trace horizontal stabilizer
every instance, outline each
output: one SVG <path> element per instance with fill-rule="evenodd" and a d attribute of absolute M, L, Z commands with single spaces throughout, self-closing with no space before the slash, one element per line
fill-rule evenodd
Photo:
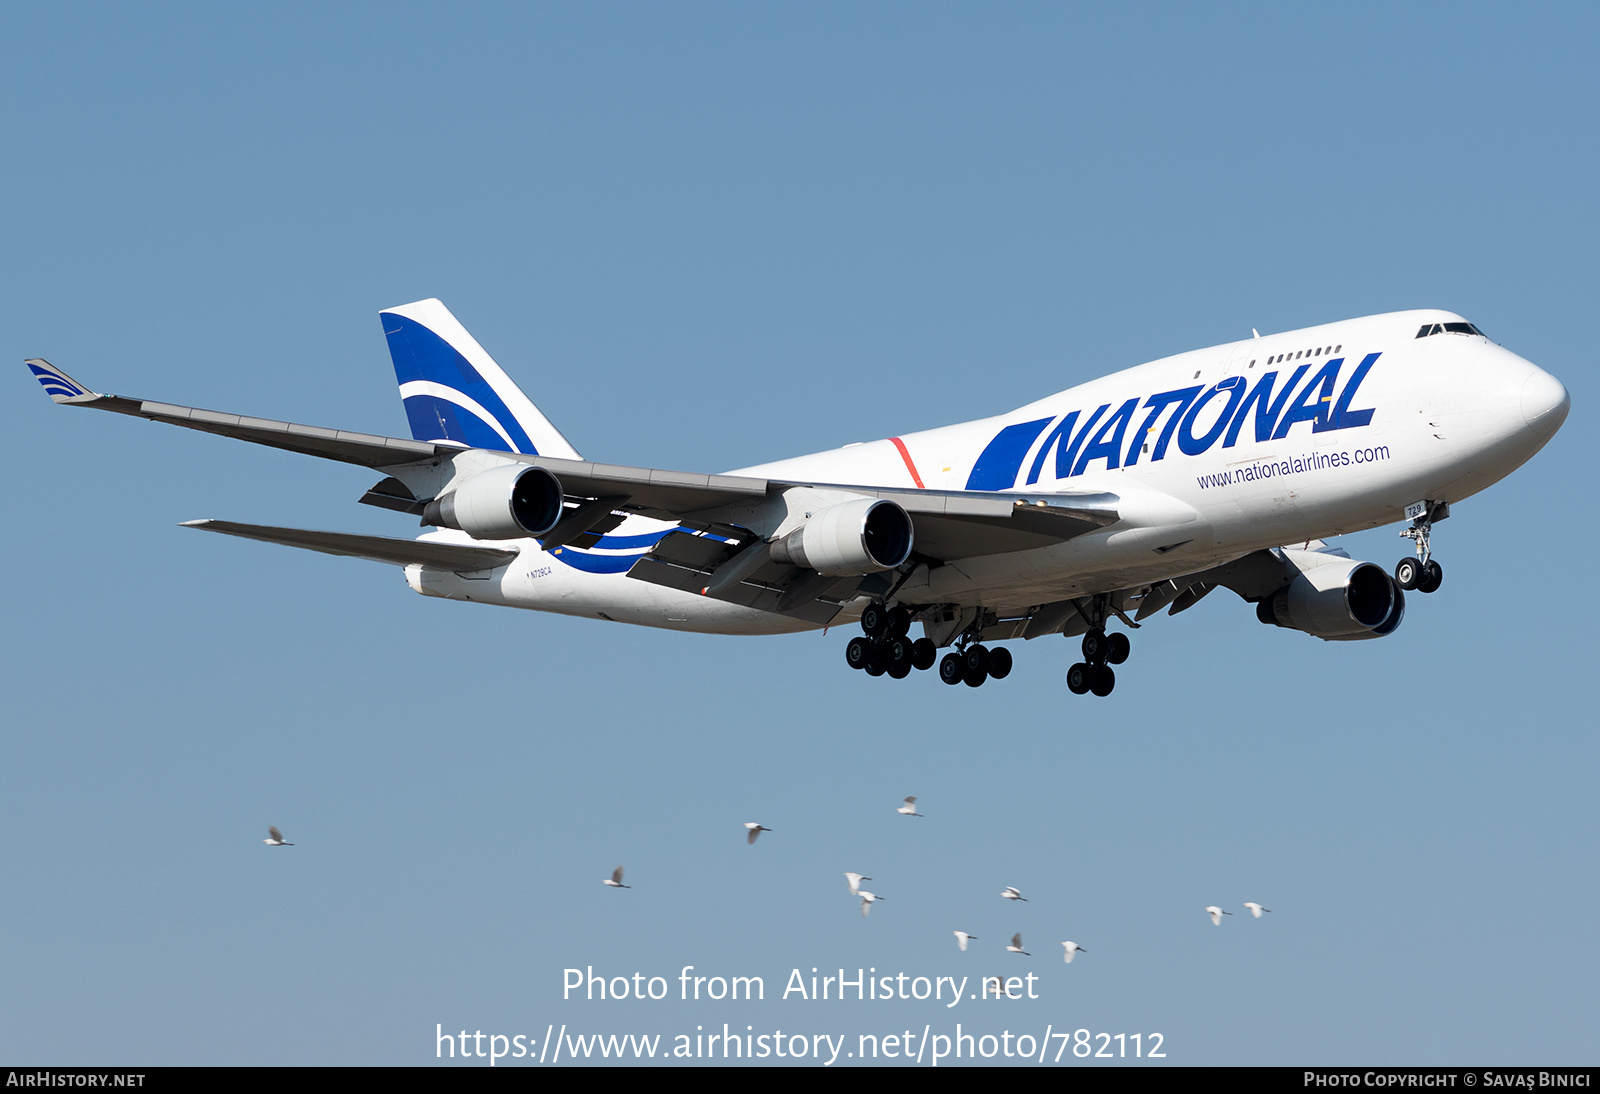
<path fill-rule="evenodd" d="M 414 563 L 459 572 L 472 572 L 501 566 L 518 555 L 516 550 L 332 532 L 246 524 L 207 519 L 185 522 L 181 526 L 338 555 L 361 558 L 403 566 Z"/>

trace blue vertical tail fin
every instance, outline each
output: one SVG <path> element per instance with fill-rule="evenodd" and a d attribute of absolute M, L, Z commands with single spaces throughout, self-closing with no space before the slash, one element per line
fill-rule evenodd
<path fill-rule="evenodd" d="M 459 444 L 469 447 L 581 460 L 576 450 L 503 371 L 439 300 L 429 299 L 385 310 L 380 314 L 404 405 L 415 440 Z"/>

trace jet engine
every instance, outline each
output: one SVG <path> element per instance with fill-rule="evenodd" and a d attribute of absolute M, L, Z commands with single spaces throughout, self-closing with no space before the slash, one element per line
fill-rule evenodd
<path fill-rule="evenodd" d="M 543 468 L 512 463 L 475 474 L 452 491 L 427 503 L 423 516 L 424 523 L 462 530 L 478 539 L 499 540 L 538 537 L 552 530 L 563 514 L 563 488 L 555 475 Z"/>
<path fill-rule="evenodd" d="M 1301 571 L 1288 585 L 1257 603 L 1257 614 L 1261 622 L 1300 631 L 1327 640 L 1355 640 L 1386 636 L 1398 627 L 1404 615 L 1404 594 L 1379 565 L 1328 555 L 1329 562 Z M 1311 553 L 1295 552 L 1298 561 Z"/>
<path fill-rule="evenodd" d="M 771 553 L 774 560 L 817 571 L 826 576 L 857 576 L 893 568 L 903 563 L 910 554 L 914 532 L 910 515 L 896 503 L 881 499 L 862 498 L 829 506 L 813 516 L 802 526 L 774 542 Z"/>

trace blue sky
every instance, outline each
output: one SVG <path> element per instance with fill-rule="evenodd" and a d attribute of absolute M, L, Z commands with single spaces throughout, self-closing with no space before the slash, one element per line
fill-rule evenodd
<path fill-rule="evenodd" d="M 1594 1063 L 1599 968 L 1592 617 L 1596 157 L 1595 12 L 1585 5 L 1227 6 L 675 5 L 428 7 L 16 7 L 8 13 L 0 342 L 12 367 L 0 413 L 13 446 L 0 803 L 0 1060 L 35 1063 L 433 1063 L 436 1030 L 693 1034 L 696 1026 L 849 1035 L 919 1029 L 1162 1033 L 1171 1063 Z M 999 412 L 1122 366 L 1247 335 L 1411 307 L 1449 307 L 1568 384 L 1572 417 L 1544 452 L 1436 530 L 1447 581 L 1382 642 L 1326 643 L 1263 626 L 1228 592 L 1141 630 L 1111 699 L 1069 696 L 1061 640 L 1019 644 L 1013 676 L 977 691 L 849 673 L 841 633 L 747 640 L 674 634 L 417 598 L 390 567 L 193 534 L 176 524 L 202 517 L 408 535 L 407 518 L 353 503 L 375 477 L 362 470 L 48 403 L 20 362 L 41 355 L 100 390 L 379 433 L 406 432 L 376 311 L 438 295 L 587 457 L 709 472 Z M 940 975 L 1039 974 L 1041 999 L 1007 1004 L 779 1000 L 791 968 Z M 763 1003 L 562 1001 L 562 969 L 676 976 L 763 975 Z M 1343 544 L 1388 567 L 1408 547 L 1389 527 Z M 870 873 L 886 901 L 862 921 L 842 871 Z M 1247 899 L 1275 912 L 1213 928 L 1200 908 Z M 1068 968 L 1055 956 L 1064 937 L 1089 949 Z M 633 890 L 598 884 L 621 861 Z M 1019 930 L 1032 961 L 999 950 Z M 298 845 L 263 848 L 268 823 Z M 747 848 L 744 820 L 775 829 Z M 925 819 L 892 812 L 916 793 Z"/>

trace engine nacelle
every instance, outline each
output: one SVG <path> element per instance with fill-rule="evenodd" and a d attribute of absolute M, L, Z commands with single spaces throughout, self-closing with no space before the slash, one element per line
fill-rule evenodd
<path fill-rule="evenodd" d="M 776 561 L 814 570 L 826 576 L 857 576 L 894 568 L 904 562 L 911 552 L 914 530 L 911 518 L 900 505 L 883 499 L 862 498 L 827 507 L 810 518 L 806 524 L 772 543 L 772 556 Z"/>
<path fill-rule="evenodd" d="M 461 530 L 478 539 L 493 540 L 517 539 L 542 536 L 549 532 L 561 518 L 563 511 L 563 488 L 555 475 L 543 468 L 512 463 L 475 474 L 451 492 L 427 503 L 423 516 L 424 523 Z"/>
<path fill-rule="evenodd" d="M 1283 589 L 1258 603 L 1257 612 L 1261 622 L 1300 631 L 1327 640 L 1355 640 L 1385 636 L 1397 629 L 1404 615 L 1404 594 L 1385 571 L 1374 563 L 1335 559 L 1326 564 L 1302 571 Z"/>

